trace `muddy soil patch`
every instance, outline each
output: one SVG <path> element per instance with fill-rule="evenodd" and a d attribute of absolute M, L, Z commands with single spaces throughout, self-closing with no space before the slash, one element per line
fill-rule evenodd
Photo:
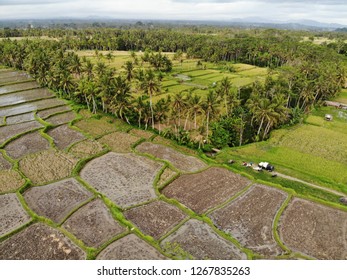
<path fill-rule="evenodd" d="M 284 192 L 268 187 L 261 185 L 255 185 L 243 195 L 222 208 L 215 211 L 210 216 L 216 226 L 220 229 L 230 234 L 240 242 L 244 246 L 260 254 L 267 256 L 275 256 L 279 255 L 283 252 L 276 242 L 273 235 L 272 230 L 274 219 L 279 209 L 287 196 Z"/>
<path fill-rule="evenodd" d="M 114 242 L 101 252 L 97 257 L 98 260 L 163 260 L 168 258 L 164 256 L 153 247 L 135 235 L 134 234 L 130 234 Z"/>
<path fill-rule="evenodd" d="M 51 130 L 46 133 L 51 137 L 52 137 L 57 148 L 61 149 L 65 149 L 66 148 L 70 145 L 74 143 L 78 142 L 86 138 L 85 137 L 82 133 L 72 129 L 67 125 L 62 125 L 58 127 Z"/>
<path fill-rule="evenodd" d="M 125 217 L 132 222 L 144 233 L 158 239 L 161 237 L 186 217 L 186 214 L 179 209 L 174 206 L 169 204 L 162 201 L 156 201 L 149 204 L 133 208 L 125 212 Z"/>
<path fill-rule="evenodd" d="M 76 180 L 71 178 L 43 186 L 30 188 L 23 195 L 29 207 L 41 216 L 47 217 L 57 223 L 61 223 L 70 212 L 89 199 L 94 195 L 88 191 Z"/>
<path fill-rule="evenodd" d="M 157 186 L 161 187 L 162 186 L 176 175 L 177 175 L 177 173 L 171 169 L 169 168 L 165 168 L 165 169 L 161 175 L 159 181 L 157 182 Z"/>
<path fill-rule="evenodd" d="M 4 143 L 4 142 L 17 135 L 22 134 L 27 132 L 38 128 L 43 127 L 43 125 L 36 121 L 32 121 L 30 122 L 29 122 L 0 127 L 0 145 Z"/>
<path fill-rule="evenodd" d="M 81 159 L 83 158 L 87 158 L 93 155 L 100 153 L 103 149 L 102 145 L 98 142 L 94 140 L 87 139 L 87 140 L 82 141 L 75 144 L 69 149 L 69 153 L 76 157 L 77 158 Z"/>
<path fill-rule="evenodd" d="M 29 155 L 22 159 L 19 163 L 19 167 L 22 172 L 35 184 L 44 184 L 53 181 L 59 180 L 70 176 L 73 169 L 77 161 L 73 156 L 62 152 L 58 152 L 53 150 L 47 150 L 33 155 Z"/>
<path fill-rule="evenodd" d="M 206 224 L 197 220 L 189 220 L 179 229 L 161 242 L 161 246 L 164 248 L 169 245 L 179 245 L 184 251 L 188 253 L 196 259 L 210 259 L 214 260 L 225 259 L 225 260 L 232 259 L 246 259 L 246 255 L 239 250 L 235 245 L 219 236 Z"/>
<path fill-rule="evenodd" d="M 73 233 L 76 237 L 84 242 L 87 246 L 96 248 L 100 246 L 112 238 L 120 234 L 126 230 L 114 220 L 109 210 L 101 200 L 97 199 L 89 203 L 81 208 L 72 215 L 63 225 L 65 229 Z"/>
<path fill-rule="evenodd" d="M 111 152 L 103 156 L 95 159 L 91 161 L 85 166 L 81 172 L 81 177 L 98 191 L 104 194 L 121 207 L 127 207 L 139 204 L 147 201 L 156 197 L 153 186 L 153 183 L 156 175 L 162 166 L 162 164 L 143 157 L 130 154 L 118 154 Z"/>
<path fill-rule="evenodd" d="M 17 91 L 30 90 L 28 89 L 40 88 L 39 84 L 37 82 L 33 81 L 32 82 L 28 82 L 17 84 L 10 85 L 0 86 L 0 95 L 9 93 Z"/>
<path fill-rule="evenodd" d="M 33 112 L 29 112 L 29 113 L 22 114 L 14 116 L 13 116 L 6 118 L 6 124 L 9 125 L 22 123 L 36 120 Z"/>
<path fill-rule="evenodd" d="M 86 259 L 86 253 L 72 243 L 73 242 L 57 230 L 49 227 L 46 225 L 38 223 L 30 226 L 0 244 L 0 259 L 5 260 L 66 260 L 73 259 L 71 260 Z"/>
<path fill-rule="evenodd" d="M 24 185 L 25 181 L 20 175 L 17 171 L 11 170 L 2 170 L 4 171 L 0 171 L 0 193 L 14 191 L 18 190 L 20 187 Z"/>
<path fill-rule="evenodd" d="M 28 90 L 4 95 L 0 95 L 0 101 L 1 107 L 6 106 L 14 105 L 32 101 L 40 99 L 51 98 L 55 96 L 52 92 L 45 88 L 37 88 L 39 89 Z"/>
<path fill-rule="evenodd" d="M 58 106 L 65 105 L 65 101 L 54 98 L 50 98 L 52 99 L 45 99 L 28 103 L 21 104 L 9 107 L 7 107 L 0 109 L 0 117 L 3 116 L 10 116 L 22 114 L 35 111 L 37 110 L 50 108 Z"/>
<path fill-rule="evenodd" d="M 120 153 L 126 153 L 131 152 L 131 146 L 137 142 L 140 138 L 137 137 L 124 132 L 113 132 L 113 133 L 106 135 L 99 139 L 98 140 L 100 143 L 108 145 L 112 151 Z"/>
<path fill-rule="evenodd" d="M 116 131 L 116 125 L 109 119 L 103 118 L 99 120 L 94 118 L 89 118 L 91 119 L 86 119 L 79 121 L 73 125 L 75 126 L 91 135 L 95 137 L 101 136 L 111 132 Z"/>
<path fill-rule="evenodd" d="M 0 171 L 4 170 L 8 170 L 11 169 L 12 165 L 11 163 L 7 161 L 1 153 L 0 154 Z"/>
<path fill-rule="evenodd" d="M 50 147 L 49 141 L 42 136 L 38 131 L 34 131 L 36 132 L 29 133 L 22 136 L 12 141 L 8 144 L 4 148 L 8 155 L 9 156 L 14 159 L 18 159 L 29 154 L 49 149 Z"/>
<path fill-rule="evenodd" d="M 235 174 L 223 168 L 212 167 L 202 172 L 196 174 L 182 175 L 163 189 L 162 193 L 167 197 L 176 199 L 199 214 L 203 213 L 209 209 L 217 206 L 227 200 L 250 184 L 249 180 L 237 174 Z"/>
<path fill-rule="evenodd" d="M 280 220 L 279 229 L 281 238 L 286 245 L 294 250 L 314 257 L 318 259 L 329 259 L 338 260 L 347 259 L 347 213 L 342 211 L 331 208 L 301 199 L 294 198 L 284 212 Z"/>
<path fill-rule="evenodd" d="M 194 157 L 185 155 L 169 147 L 157 144 L 149 143 L 150 142 L 145 142 L 136 147 L 139 152 L 144 153 L 151 154 L 157 158 L 165 160 L 170 162 L 177 168 L 183 171 L 190 172 L 194 172 L 202 169 L 208 166 L 205 163 L 198 159 Z"/>
<path fill-rule="evenodd" d="M 75 113 L 72 111 L 68 112 L 59 114 L 49 117 L 46 119 L 44 120 L 54 125 L 59 125 L 68 123 L 72 121 L 77 117 Z"/>
<path fill-rule="evenodd" d="M 42 119 L 45 119 L 54 114 L 58 113 L 62 113 L 67 111 L 71 111 L 72 109 L 68 106 L 64 105 L 62 106 L 56 107 L 48 109 L 40 110 L 37 114 L 38 117 Z"/>
<path fill-rule="evenodd" d="M 0 237 L 11 232 L 12 231 L 24 225 L 29 222 L 31 218 L 23 208 L 16 194 L 13 193 L 11 194 L 0 195 Z"/>

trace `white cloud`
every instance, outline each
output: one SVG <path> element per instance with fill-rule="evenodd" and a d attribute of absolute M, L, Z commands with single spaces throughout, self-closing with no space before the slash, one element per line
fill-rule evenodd
<path fill-rule="evenodd" d="M 76 0 L 35 0 L 31 1 L 27 0 L 0 0 L 0 19 L 29 18 L 49 18 L 72 17 L 86 17 L 91 16 L 119 18 L 144 19 L 170 19 L 193 20 L 205 19 L 212 20 L 228 20 L 236 18 L 258 17 L 275 20 L 298 20 L 307 19 L 325 22 L 335 22 L 347 25 L 347 2 L 344 0 L 284 0 L 280 1 L 274 0 L 168 0 Z"/>

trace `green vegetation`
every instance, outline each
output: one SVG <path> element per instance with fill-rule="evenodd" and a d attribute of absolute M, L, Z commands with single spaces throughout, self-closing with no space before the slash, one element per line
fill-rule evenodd
<path fill-rule="evenodd" d="M 239 148 L 225 149 L 217 156 L 217 161 L 222 163 L 232 159 L 240 161 L 253 162 L 267 161 L 275 165 L 278 171 L 304 180 L 308 182 L 314 183 L 346 193 L 347 193 L 347 153 L 347 123 L 344 117 L 346 113 L 342 110 L 333 109 L 325 107 L 315 111 L 306 119 L 305 123 L 291 128 L 284 128 L 277 131 L 273 132 L 269 140 L 248 145 Z M 326 113 L 332 114 L 334 118 L 333 122 L 328 122 L 323 119 Z M 271 178 L 274 182 L 281 181 L 288 181 L 281 178 Z M 258 177 L 262 178 L 264 175 L 255 171 L 251 170 Z M 298 182 L 293 183 L 290 188 L 301 186 Z M 281 185 L 286 186 L 289 182 L 280 182 Z M 337 201 L 338 197 L 336 196 L 332 201 Z M 320 193 L 314 196 L 321 197 Z M 304 192 L 299 189 L 299 193 Z M 320 192 L 318 189 L 314 192 Z"/>

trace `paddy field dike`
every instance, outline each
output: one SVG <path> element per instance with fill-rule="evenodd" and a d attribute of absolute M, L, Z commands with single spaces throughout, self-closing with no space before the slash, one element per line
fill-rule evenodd
<path fill-rule="evenodd" d="M 54 93 L 39 86 L 27 73 L 6 69 L 0 69 L 0 260 L 25 259 L 104 259 L 324 259 L 347 259 L 347 206 L 326 202 L 282 186 L 265 182 L 231 168 L 221 162 L 211 160 L 195 151 L 182 147 L 150 131 L 142 131 L 108 115 L 93 115 L 86 110 L 56 97 Z"/>

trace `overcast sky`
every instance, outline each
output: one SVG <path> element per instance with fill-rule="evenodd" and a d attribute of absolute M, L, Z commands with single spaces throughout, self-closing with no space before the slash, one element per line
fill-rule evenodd
<path fill-rule="evenodd" d="M 338 23 L 347 25 L 347 0 L 69 0 L 0 0 L 0 19 L 35 19 L 69 17 L 87 17 L 92 16 L 105 17 L 109 17 L 121 19 L 170 19 L 193 20 L 225 20 L 254 17 L 263 18 L 269 21 L 294 21 L 307 19 L 329 23 Z"/>

